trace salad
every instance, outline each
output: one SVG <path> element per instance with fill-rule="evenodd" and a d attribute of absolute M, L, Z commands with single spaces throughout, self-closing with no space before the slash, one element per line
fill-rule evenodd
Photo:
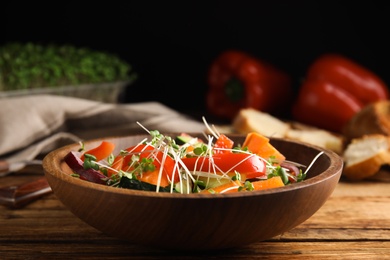
<path fill-rule="evenodd" d="M 269 138 L 254 132 L 248 134 L 242 144 L 235 144 L 226 134 L 220 134 L 206 124 L 211 134 L 205 135 L 204 139 L 183 133 L 173 137 L 162 134 L 157 130 L 150 131 L 146 129 L 150 136 L 137 144 L 122 150 L 117 154 L 113 154 L 115 147 L 113 143 L 106 141 L 91 149 L 86 150 L 81 142 L 79 152 L 71 151 L 65 157 L 65 161 L 73 172 L 72 176 L 95 183 L 121 188 L 160 192 L 179 193 L 185 194 L 194 193 L 209 193 L 214 194 L 253 191 L 280 187 L 302 181 L 306 178 L 307 172 L 312 164 L 322 153 L 318 154 L 311 164 L 307 167 L 287 160 L 270 142 Z"/>

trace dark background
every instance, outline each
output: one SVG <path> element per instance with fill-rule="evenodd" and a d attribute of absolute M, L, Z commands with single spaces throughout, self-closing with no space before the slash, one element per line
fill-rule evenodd
<path fill-rule="evenodd" d="M 0 19 L 1 24 L 0 43 L 12 41 L 67 44 L 107 51 L 114 53 L 130 63 L 139 76 L 138 82 L 127 89 L 122 102 L 159 101 L 173 108 L 184 112 L 205 110 L 204 96 L 207 89 L 206 76 L 209 65 L 216 56 L 225 49 L 234 48 L 243 50 L 271 63 L 290 74 L 294 81 L 294 89 L 299 90 L 299 84 L 311 62 L 322 53 L 335 52 L 345 55 L 378 74 L 390 86 L 390 76 L 388 72 L 390 11 L 386 1 L 195 1 L 107 1 L 90 3 L 53 1 L 42 4 L 31 2 L 9 1 L 2 4 Z"/>

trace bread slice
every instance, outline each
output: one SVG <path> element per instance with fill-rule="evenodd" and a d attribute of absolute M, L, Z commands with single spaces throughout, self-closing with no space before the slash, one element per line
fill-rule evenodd
<path fill-rule="evenodd" d="M 351 180 L 360 180 L 369 178 L 373 176 L 378 173 L 381 167 L 385 165 L 390 164 L 390 137 L 384 135 L 376 134 L 369 135 L 365 135 L 361 137 L 353 139 L 348 145 L 345 150 L 343 155 L 344 163 L 343 176 Z"/>
<path fill-rule="evenodd" d="M 343 130 L 343 133 L 348 140 L 350 140 L 369 134 L 381 134 L 389 136 L 390 134 L 390 101 L 380 101 L 368 105 L 354 115 L 350 121 L 346 125 Z"/>
<path fill-rule="evenodd" d="M 287 132 L 286 137 L 288 139 L 297 140 L 303 142 L 309 143 L 324 148 L 331 150 L 335 152 L 340 155 L 342 154 L 343 150 L 343 137 L 329 132 L 321 129 L 305 129 L 307 130 L 299 129 L 291 129 Z"/>
<path fill-rule="evenodd" d="M 256 132 L 269 137 L 277 137 L 295 140 L 308 143 L 314 145 L 331 150 L 339 154 L 341 154 L 343 150 L 344 138 L 340 135 L 335 134 L 327 131 L 302 124 L 291 122 L 285 122 L 267 113 L 252 109 L 241 109 L 233 121 L 233 128 L 237 133 L 246 134 L 252 132 Z"/>
<path fill-rule="evenodd" d="M 239 133 L 244 134 L 251 132 L 256 132 L 268 137 L 278 137 L 282 138 L 285 137 L 287 132 L 290 128 L 290 124 L 287 123 L 267 113 L 261 112 L 255 109 L 251 108 L 247 108 L 245 109 L 241 109 L 237 115 L 233 120 L 232 124 L 234 129 Z"/>

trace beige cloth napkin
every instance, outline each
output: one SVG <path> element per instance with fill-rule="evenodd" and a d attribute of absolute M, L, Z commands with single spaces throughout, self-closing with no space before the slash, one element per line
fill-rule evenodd
<path fill-rule="evenodd" d="M 125 104 L 110 104 L 69 97 L 45 95 L 28 96 L 0 99 L 0 158 L 10 161 L 34 159 L 39 154 L 44 153 L 69 143 L 102 137 L 146 133 L 137 123 L 138 122 L 149 130 L 158 130 L 163 133 L 174 132 L 201 132 L 205 130 L 205 125 L 200 120 L 196 120 L 157 102 L 149 102 Z"/>

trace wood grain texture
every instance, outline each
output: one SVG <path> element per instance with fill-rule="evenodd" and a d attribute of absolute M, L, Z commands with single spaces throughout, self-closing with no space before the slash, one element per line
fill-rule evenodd
<path fill-rule="evenodd" d="M 266 241 L 235 249 L 210 252 L 189 252 L 166 251 L 137 246 L 105 235 L 86 224 L 71 213 L 57 198 L 54 194 L 46 196 L 24 208 L 13 210 L 0 205 L 0 259 L 141 259 L 217 259 L 327 259 L 331 258 L 336 259 L 390 259 L 390 225 L 389 220 L 390 184 L 373 182 L 347 183 L 342 181 L 338 185 L 330 198 L 319 211 L 306 221 L 290 231 Z M 9 183 L 19 183 L 18 177 L 3 177 L 0 187 Z"/>

